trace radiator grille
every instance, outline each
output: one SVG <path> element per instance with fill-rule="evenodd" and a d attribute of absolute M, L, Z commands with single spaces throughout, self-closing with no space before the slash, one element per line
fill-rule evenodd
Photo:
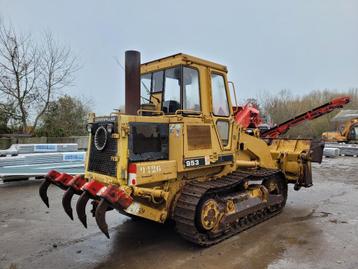
<path fill-rule="evenodd" d="M 116 132 L 115 122 L 105 121 L 103 122 L 98 122 L 94 123 L 92 127 L 91 138 L 91 143 L 90 148 L 88 170 L 90 171 L 111 176 L 116 177 L 117 173 L 117 167 L 116 162 L 111 160 L 111 157 L 117 155 L 117 139 L 112 138 L 110 133 L 107 134 L 107 141 L 105 146 L 101 151 L 96 148 L 95 136 L 96 130 L 102 126 L 106 128 L 108 124 L 112 124 L 113 128 L 113 132 Z M 103 140 L 102 136 L 99 140 Z M 97 146 L 98 148 L 98 141 Z"/>

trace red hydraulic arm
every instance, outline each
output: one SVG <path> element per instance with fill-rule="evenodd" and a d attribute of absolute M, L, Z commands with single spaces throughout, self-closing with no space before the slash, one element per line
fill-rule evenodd
<path fill-rule="evenodd" d="M 261 133 L 261 138 L 276 138 L 280 135 L 286 133 L 290 128 L 298 125 L 305 121 L 307 121 L 315 119 L 331 112 L 336 109 L 341 108 L 350 102 L 350 97 L 340 97 L 334 99 L 327 103 L 323 105 L 301 114 L 295 117 L 268 130 Z"/>
<path fill-rule="evenodd" d="M 248 103 L 243 106 L 237 107 L 237 111 L 235 114 L 235 121 L 245 128 L 258 128 L 258 127 L 263 121 L 261 117 L 260 118 L 260 113 L 258 109 L 256 108 L 254 104 Z"/>

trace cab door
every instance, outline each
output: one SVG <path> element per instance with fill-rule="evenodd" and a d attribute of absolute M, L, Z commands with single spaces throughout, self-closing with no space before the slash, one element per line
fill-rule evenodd
<path fill-rule="evenodd" d="M 183 124 L 184 137 L 183 150 L 184 154 L 183 165 L 184 169 L 200 169 L 211 164 L 210 160 L 213 153 L 214 144 L 214 129 L 211 123 L 203 121 L 202 115 L 204 107 L 202 107 L 203 102 L 202 97 L 206 95 L 201 91 L 206 91 L 206 87 L 201 88 L 204 84 L 204 75 L 207 73 L 203 73 L 204 68 L 194 65 L 183 67 L 182 100 L 182 104 L 183 112 L 185 115 L 183 119 L 184 125 Z M 203 72 L 199 72 L 200 69 Z"/>
<path fill-rule="evenodd" d="M 228 92 L 228 84 L 226 80 L 226 74 L 212 70 L 210 71 L 211 93 L 212 111 L 211 111 L 215 127 L 216 137 L 218 140 L 220 145 L 220 149 L 222 152 L 231 151 L 232 128 L 231 124 L 232 116 L 232 109 Z"/>
<path fill-rule="evenodd" d="M 354 124 L 356 125 L 352 125 L 349 132 L 348 137 L 348 141 L 355 141 L 357 140 L 358 142 L 358 124 Z"/>

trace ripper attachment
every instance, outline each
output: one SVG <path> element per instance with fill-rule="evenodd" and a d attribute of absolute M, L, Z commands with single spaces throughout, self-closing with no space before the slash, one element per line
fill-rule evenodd
<path fill-rule="evenodd" d="M 122 211 L 127 208 L 131 204 L 133 200 L 131 196 L 118 186 L 114 185 L 105 186 L 105 185 L 97 181 L 91 180 L 93 181 L 88 182 L 80 174 L 74 177 L 65 173 L 60 173 L 54 170 L 52 170 L 46 175 L 45 180 L 41 185 L 39 191 L 40 196 L 43 202 L 49 207 L 49 203 L 47 193 L 48 188 L 52 183 L 65 191 L 62 200 L 63 207 L 68 216 L 73 220 L 73 211 L 71 205 L 71 201 L 74 194 L 80 195 L 76 205 L 77 216 L 84 226 L 87 228 L 86 206 L 89 200 L 92 199 L 91 203 L 93 204 L 92 214 L 95 218 L 99 228 L 105 234 L 107 238 L 109 238 L 108 227 L 105 217 L 107 211 L 115 209 Z"/>

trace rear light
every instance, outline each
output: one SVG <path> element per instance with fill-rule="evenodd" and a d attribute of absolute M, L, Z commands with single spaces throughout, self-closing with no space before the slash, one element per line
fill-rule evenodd
<path fill-rule="evenodd" d="M 129 186 L 136 185 L 137 183 L 136 179 L 136 175 L 137 169 L 136 164 L 132 163 L 131 162 L 128 166 L 128 184 Z"/>

